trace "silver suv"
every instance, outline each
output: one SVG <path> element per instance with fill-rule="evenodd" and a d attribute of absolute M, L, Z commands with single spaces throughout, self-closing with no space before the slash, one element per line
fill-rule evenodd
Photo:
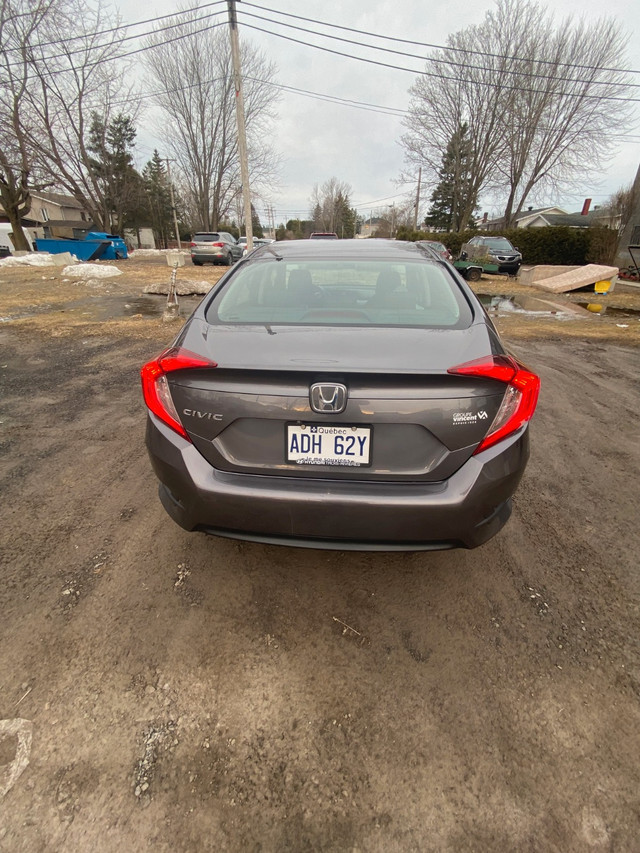
<path fill-rule="evenodd" d="M 239 245 L 229 232 L 218 232 L 198 232 L 194 234 L 190 246 L 191 257 L 193 265 L 201 265 L 205 263 L 221 264 L 230 266 L 243 256 L 243 247 Z"/>

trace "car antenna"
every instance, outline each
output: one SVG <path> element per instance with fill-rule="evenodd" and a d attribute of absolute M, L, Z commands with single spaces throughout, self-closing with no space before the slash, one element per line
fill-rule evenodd
<path fill-rule="evenodd" d="M 283 257 L 276 252 L 269 244 L 266 248 L 266 251 L 270 253 L 279 261 L 283 259 Z"/>

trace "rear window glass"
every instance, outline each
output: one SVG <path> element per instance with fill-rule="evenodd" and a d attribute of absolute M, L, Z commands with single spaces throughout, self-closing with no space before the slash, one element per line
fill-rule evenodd
<path fill-rule="evenodd" d="M 237 324 L 404 326 L 463 328 L 471 324 L 472 314 L 469 305 L 454 279 L 437 264 L 426 261 L 409 261 L 405 262 L 328 260 L 296 261 L 262 259 L 240 268 L 214 296 L 207 309 L 207 319 L 210 323 Z"/>
<path fill-rule="evenodd" d="M 485 244 L 491 248 L 498 250 L 505 251 L 513 251 L 513 248 L 510 242 L 505 238 L 491 238 L 485 240 Z"/>
<path fill-rule="evenodd" d="M 221 240 L 221 236 L 216 233 L 208 233 L 204 234 L 197 234 L 193 237 L 194 242 L 217 242 Z"/>

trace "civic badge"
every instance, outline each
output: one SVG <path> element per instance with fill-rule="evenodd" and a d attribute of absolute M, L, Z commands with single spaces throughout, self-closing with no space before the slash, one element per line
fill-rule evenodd
<path fill-rule="evenodd" d="M 336 383 L 316 383 L 310 386 L 310 403 L 312 410 L 318 413 L 340 413 L 345 409 L 347 401 L 347 389 L 345 385 Z"/>

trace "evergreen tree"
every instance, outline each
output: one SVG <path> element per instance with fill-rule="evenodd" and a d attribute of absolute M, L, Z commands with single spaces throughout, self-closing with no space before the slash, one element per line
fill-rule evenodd
<path fill-rule="evenodd" d="M 142 201 L 141 178 L 133 164 L 133 147 L 135 142 L 136 130 L 132 119 L 120 113 L 106 125 L 103 120 L 97 113 L 93 113 L 89 133 L 88 149 L 91 153 L 90 164 L 93 180 L 97 184 L 103 208 L 102 222 L 114 233 L 123 234 L 125 227 L 139 227 Z M 143 218 L 147 218 L 149 213 L 145 213 Z"/>
<path fill-rule="evenodd" d="M 477 200 L 470 197 L 473 192 L 470 179 L 471 171 L 471 142 L 468 136 L 468 125 L 462 124 L 449 141 L 439 172 L 439 181 L 431 196 L 431 205 L 424 221 L 425 226 L 431 229 L 444 230 L 458 232 L 463 224 L 464 212 L 470 202 L 473 210 L 477 209 Z"/>
<path fill-rule="evenodd" d="M 254 238 L 263 238 L 264 236 L 263 229 L 258 215 L 253 204 L 251 204 L 252 228 Z"/>
<path fill-rule="evenodd" d="M 312 217 L 314 224 L 314 230 L 319 231 L 324 230 L 323 217 L 323 213 L 321 203 L 317 202 L 314 207 L 312 213 Z"/>
<path fill-rule="evenodd" d="M 290 235 L 290 239 L 303 239 L 303 233 L 301 220 L 298 218 L 288 220 L 285 227 L 286 227 L 287 236 Z"/>
<path fill-rule="evenodd" d="M 355 231 L 357 214 L 355 210 L 350 207 L 350 201 L 349 196 L 340 191 L 335 198 L 335 220 L 336 232 L 340 238 L 350 239 L 355 236 Z"/>
<path fill-rule="evenodd" d="M 162 248 L 167 248 L 169 239 L 173 239 L 174 233 L 173 213 L 171 203 L 171 193 L 165 165 L 157 150 L 154 150 L 152 159 L 148 161 L 143 171 L 143 179 L 145 190 L 148 200 L 151 226 L 154 232 L 154 237 L 157 245 Z"/>

